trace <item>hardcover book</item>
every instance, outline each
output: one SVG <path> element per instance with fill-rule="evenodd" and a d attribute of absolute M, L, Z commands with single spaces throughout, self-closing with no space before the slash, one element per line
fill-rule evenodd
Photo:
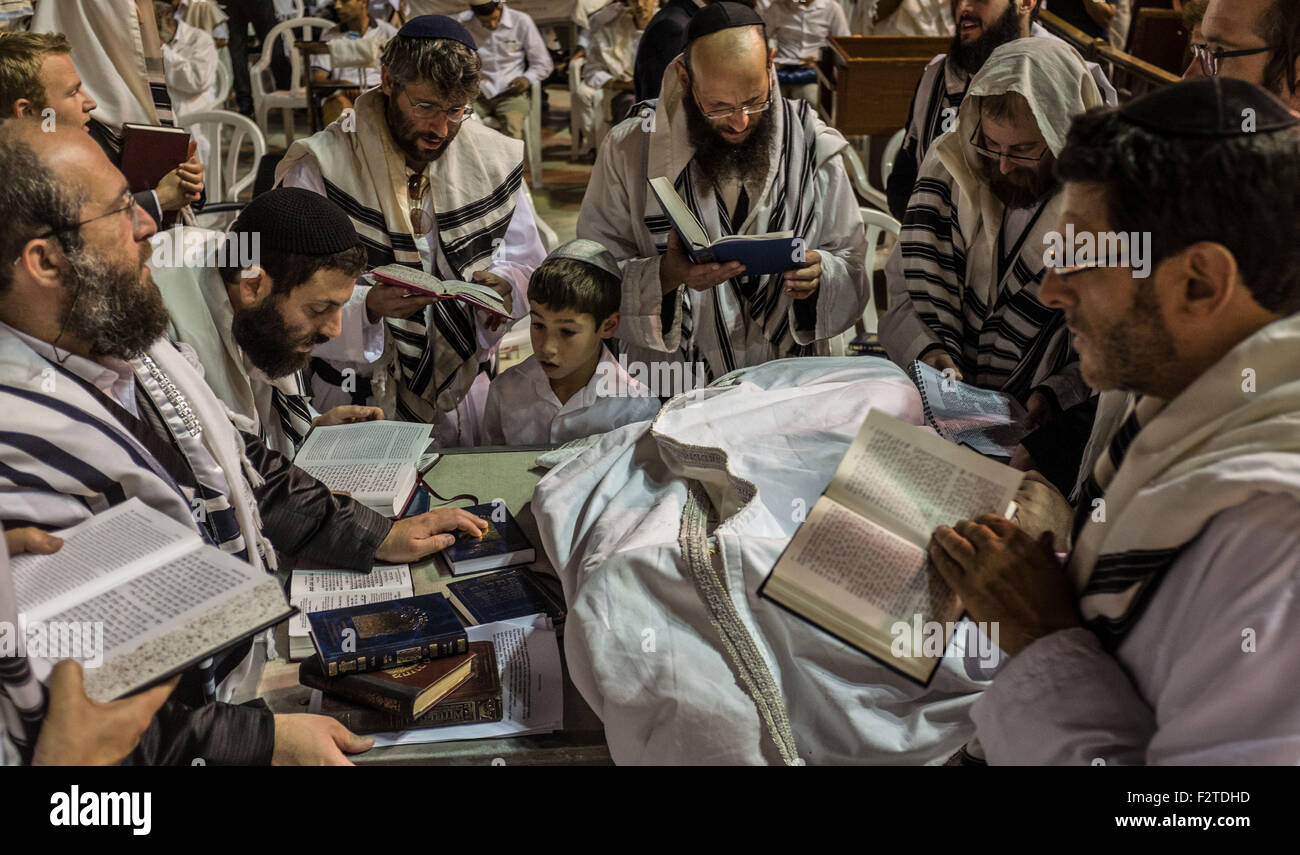
<path fill-rule="evenodd" d="M 681 198 L 667 177 L 649 179 L 650 186 L 664 212 L 681 237 L 687 254 L 694 264 L 740 262 L 746 266 L 745 275 L 765 275 L 782 273 L 802 266 L 801 244 L 797 242 L 792 232 L 786 231 L 757 235 L 730 235 L 711 242 L 703 227 Z"/>
<path fill-rule="evenodd" d="M 165 175 L 187 160 L 190 135 L 184 128 L 127 123 L 123 125 L 123 147 L 120 168 L 132 191 L 136 193 L 154 189 Z"/>
<path fill-rule="evenodd" d="M 480 283 L 451 280 L 441 280 L 421 270 L 399 264 L 389 264 L 371 270 L 365 275 L 377 284 L 397 286 L 415 293 L 433 297 L 437 300 L 453 299 L 462 301 L 471 308 L 481 309 L 508 320 L 510 316 L 506 309 L 503 297 L 491 287 Z"/>
<path fill-rule="evenodd" d="M 470 677 L 476 652 L 473 648 L 466 654 L 425 661 L 367 673 L 328 677 L 322 672 L 319 660 L 314 657 L 300 664 L 299 681 L 302 685 L 320 689 L 324 692 L 411 719 L 417 718 Z"/>
<path fill-rule="evenodd" d="M 489 623 L 543 612 L 551 617 L 553 624 L 560 624 L 565 620 L 565 604 L 541 583 L 530 570 L 522 568 L 512 568 L 463 580 L 447 584 L 448 599 L 470 625 Z"/>
<path fill-rule="evenodd" d="M 473 642 L 469 647 L 475 654 L 468 679 L 432 706 L 419 719 L 360 705 L 324 692 L 320 712 L 336 719 L 355 733 L 362 734 L 397 731 L 413 727 L 439 727 L 501 721 L 503 717 L 502 692 L 494 648 L 491 642 Z"/>
<path fill-rule="evenodd" d="M 453 608 L 442 594 L 436 593 L 313 613 L 309 615 L 312 636 L 325 675 L 332 677 L 347 673 L 373 671 L 419 661 L 462 654 L 468 651 L 467 635 Z"/>
<path fill-rule="evenodd" d="M 310 432 L 294 458 L 294 464 L 325 484 L 333 491 L 342 492 L 389 518 L 401 516 L 418 494 L 421 481 L 417 465 L 430 443 L 430 427 L 424 424 L 379 420 L 363 423 L 316 427 Z"/>
<path fill-rule="evenodd" d="M 917 682 L 926 685 L 942 660 L 899 634 L 900 625 L 935 622 L 944 628 L 943 641 L 945 649 L 965 607 L 931 563 L 926 550 L 935 528 L 990 513 L 1014 514 L 1014 496 L 1025 474 L 948 442 L 923 429 L 873 410 L 869 414 L 821 498 L 816 502 L 759 590 L 759 594 Z"/>
<path fill-rule="evenodd" d="M 535 548 L 523 532 L 514 516 L 502 505 L 484 504 L 465 508 L 468 512 L 480 517 L 488 523 L 488 529 L 481 538 L 463 537 L 441 553 L 454 575 L 462 575 L 505 567 L 532 563 L 536 558 Z"/>

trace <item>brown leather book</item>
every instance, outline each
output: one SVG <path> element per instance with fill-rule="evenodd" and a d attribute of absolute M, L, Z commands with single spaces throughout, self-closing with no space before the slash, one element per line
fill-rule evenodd
<path fill-rule="evenodd" d="M 474 662 L 480 654 L 472 648 L 465 654 L 424 661 L 377 671 L 328 678 L 322 673 L 318 656 L 300 663 L 299 683 L 332 695 L 405 717 L 417 718 L 471 677 Z"/>
<path fill-rule="evenodd" d="M 333 717 L 355 733 L 362 734 L 397 731 L 412 728 L 438 727 L 499 721 L 503 718 L 502 695 L 495 653 L 491 642 L 472 642 L 470 646 L 471 653 L 477 653 L 470 678 L 432 706 L 423 715 L 416 717 L 362 705 L 350 700 L 326 693 L 322 697 L 321 713 Z"/>
<path fill-rule="evenodd" d="M 187 159 L 190 136 L 187 130 L 174 127 L 127 123 L 123 125 L 123 146 L 120 170 L 128 181 L 131 191 L 136 193 L 154 189 L 163 177 Z"/>

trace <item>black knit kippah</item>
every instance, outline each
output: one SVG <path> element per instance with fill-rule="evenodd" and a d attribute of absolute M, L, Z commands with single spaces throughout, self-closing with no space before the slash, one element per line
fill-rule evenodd
<path fill-rule="evenodd" d="M 729 28 L 763 25 L 764 21 L 755 10 L 741 3 L 725 2 L 714 2 L 701 9 L 691 18 L 687 28 L 687 43 L 692 42 L 701 37 Z"/>
<path fill-rule="evenodd" d="M 361 242 L 349 217 L 332 202 L 317 193 L 299 188 L 279 187 L 256 196 L 243 210 L 230 229 L 231 234 L 258 234 L 261 248 L 281 253 L 309 256 L 331 255 L 358 246 Z"/>
<path fill-rule="evenodd" d="M 1279 131 L 1300 124 L 1300 120 L 1276 96 L 1253 84 L 1233 78 L 1209 77 L 1185 81 L 1160 89 L 1130 102 L 1120 109 L 1120 115 L 1128 122 L 1158 134 L 1208 138 L 1226 138 Z"/>
<path fill-rule="evenodd" d="M 421 15 L 408 20 L 397 33 L 399 37 L 427 39 L 448 39 L 460 42 L 473 50 L 477 49 L 476 43 L 466 28 L 454 19 L 443 15 Z"/>

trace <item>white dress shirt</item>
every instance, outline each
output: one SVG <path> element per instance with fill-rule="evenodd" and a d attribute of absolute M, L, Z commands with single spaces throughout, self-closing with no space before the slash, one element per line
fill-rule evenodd
<path fill-rule="evenodd" d="M 385 21 L 372 19 L 365 33 L 361 36 L 352 30 L 345 31 L 337 26 L 326 32 L 322 39 L 329 46 L 329 54 L 313 57 L 312 68 L 324 71 L 337 80 L 355 83 L 362 89 L 373 88 L 381 84 L 381 64 L 380 57 L 387 42 L 397 34 L 396 27 Z"/>
<path fill-rule="evenodd" d="M 555 394 L 545 373 L 534 355 L 499 375 L 490 383 L 483 423 L 483 443 L 493 445 L 522 445 L 559 444 L 653 418 L 660 408 L 660 399 L 651 396 L 648 388 L 631 376 L 603 345 L 601 359 L 589 382 L 562 405 Z"/>
<path fill-rule="evenodd" d="M 850 32 L 845 14 L 837 0 L 813 0 L 804 6 L 791 0 L 770 0 L 759 4 L 758 10 L 767 25 L 769 44 L 774 43 L 777 49 L 775 63 L 778 67 L 801 64 L 804 59 L 817 59 L 830 36 L 848 36 Z"/>
<path fill-rule="evenodd" d="M 481 25 L 471 11 L 462 12 L 456 19 L 464 25 L 473 37 L 482 60 L 482 70 L 480 76 L 480 90 L 485 97 L 493 98 L 505 91 L 513 80 L 521 76 L 539 82 L 549 76 L 553 69 L 553 63 L 536 25 L 528 15 L 505 7 L 499 25 L 495 30 L 489 30 Z"/>
<path fill-rule="evenodd" d="M 179 117 L 215 108 L 215 90 L 219 57 L 213 38 L 209 33 L 177 20 L 175 37 L 161 46 L 166 84 L 175 114 Z"/>

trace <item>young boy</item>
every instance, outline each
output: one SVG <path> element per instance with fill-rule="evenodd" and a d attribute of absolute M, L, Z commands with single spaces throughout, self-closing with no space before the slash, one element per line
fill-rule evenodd
<path fill-rule="evenodd" d="M 558 444 L 654 417 L 661 404 L 643 384 L 632 378 L 603 345 L 618 327 L 622 277 L 612 255 L 593 240 L 574 240 L 558 248 L 535 270 L 529 282 L 530 326 L 533 355 L 495 378 L 490 387 L 484 415 L 484 443 L 492 445 Z"/>

